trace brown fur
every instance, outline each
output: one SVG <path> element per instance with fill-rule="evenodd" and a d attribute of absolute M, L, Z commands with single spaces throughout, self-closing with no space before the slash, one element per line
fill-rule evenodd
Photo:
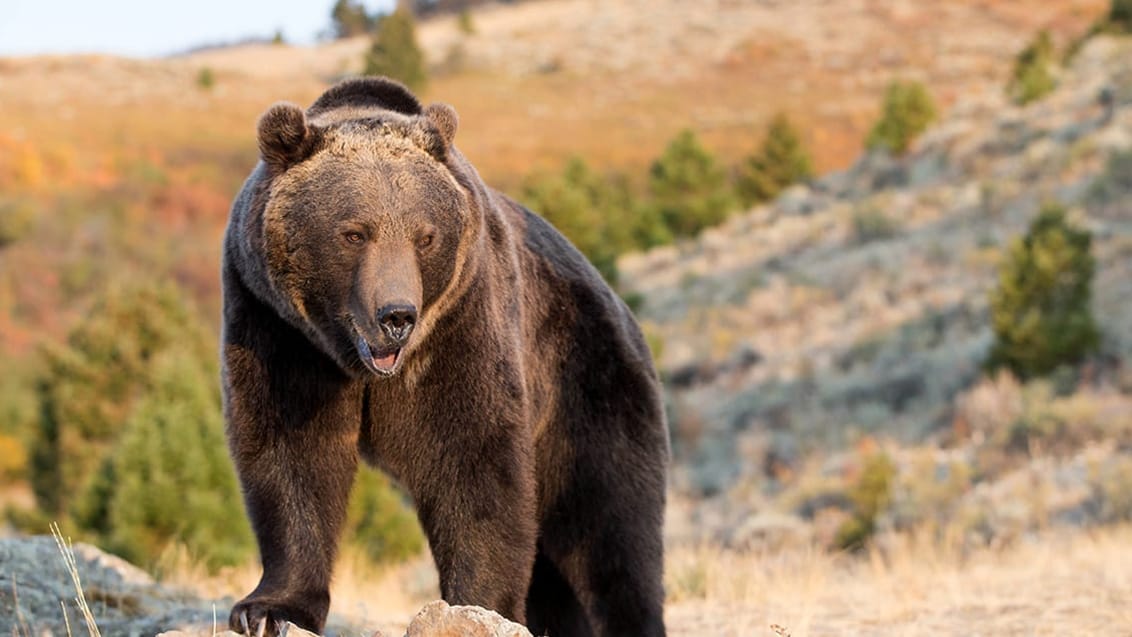
<path fill-rule="evenodd" d="M 231 626 L 288 620 L 312 630 L 322 629 L 329 603 L 328 583 L 358 457 L 390 473 L 411 494 L 439 571 L 442 596 L 452 604 L 478 604 L 530 625 L 537 635 L 662 635 L 661 540 L 668 442 L 656 375 L 642 337 L 628 310 L 575 249 L 544 221 L 486 186 L 452 143 L 459 121 L 450 106 L 422 107 L 406 89 L 386 80 L 353 80 L 329 89 L 305 114 L 292 105 L 274 105 L 259 122 L 262 164 L 252 173 L 233 206 L 224 252 L 224 390 L 230 445 L 265 568 L 260 585 L 231 611 Z"/>

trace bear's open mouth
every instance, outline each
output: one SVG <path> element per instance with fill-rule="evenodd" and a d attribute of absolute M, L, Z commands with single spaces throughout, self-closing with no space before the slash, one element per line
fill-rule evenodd
<path fill-rule="evenodd" d="M 360 357 L 364 365 L 373 372 L 383 375 L 389 375 L 393 373 L 400 357 L 401 348 L 374 348 L 362 335 L 358 334 L 356 346 Z"/>

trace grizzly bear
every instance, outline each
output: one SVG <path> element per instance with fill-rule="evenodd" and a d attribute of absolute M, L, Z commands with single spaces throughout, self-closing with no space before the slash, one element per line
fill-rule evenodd
<path fill-rule="evenodd" d="M 327 618 L 332 566 L 359 457 L 391 475 L 410 494 L 439 573 L 441 595 L 450 604 L 479 605 L 526 624 L 538 635 L 663 635 L 662 526 L 669 445 L 658 379 L 644 340 L 628 308 L 575 248 L 543 219 L 487 186 L 453 143 L 458 116 L 447 104 L 422 105 L 406 88 L 388 79 L 350 79 L 329 89 L 305 112 L 291 103 L 274 104 L 257 123 L 260 160 L 233 204 L 224 243 L 222 363 L 228 441 L 260 552 L 264 572 L 257 588 L 231 610 L 230 623 L 235 631 L 276 631 L 284 620 L 318 632 Z"/>

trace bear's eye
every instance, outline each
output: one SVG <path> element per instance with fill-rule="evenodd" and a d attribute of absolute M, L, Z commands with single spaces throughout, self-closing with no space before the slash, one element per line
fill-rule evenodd
<path fill-rule="evenodd" d="M 344 237 L 347 242 L 353 244 L 358 244 L 362 243 L 365 239 L 362 233 L 354 231 L 344 233 Z"/>
<path fill-rule="evenodd" d="M 427 233 L 418 238 L 417 243 L 418 248 L 423 249 L 429 247 L 433 243 L 434 239 L 434 235 L 431 233 Z"/>

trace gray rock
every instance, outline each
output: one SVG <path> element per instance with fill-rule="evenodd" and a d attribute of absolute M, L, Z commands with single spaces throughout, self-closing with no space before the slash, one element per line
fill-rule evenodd
<path fill-rule="evenodd" d="M 121 559 L 82 543 L 73 545 L 75 564 L 86 601 L 102 634 L 126 637 L 152 635 L 171 626 L 211 622 L 212 614 L 211 605 L 187 595 L 159 586 L 144 572 Z M 69 625 L 72 633 L 85 634 L 83 617 L 78 608 L 72 576 L 54 539 L 46 536 L 0 539 L 0 634 L 67 635 Z"/>

